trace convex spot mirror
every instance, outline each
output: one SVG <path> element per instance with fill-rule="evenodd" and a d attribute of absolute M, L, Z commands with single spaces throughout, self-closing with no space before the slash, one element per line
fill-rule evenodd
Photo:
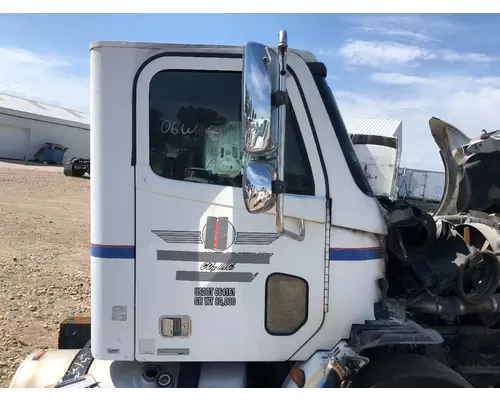
<path fill-rule="evenodd" d="M 247 165 L 243 177 L 243 194 L 246 208 L 249 213 L 263 213 L 273 208 L 276 201 L 276 196 L 273 192 L 273 182 L 276 178 L 276 173 L 273 167 L 266 162 L 260 161 L 250 161 Z"/>

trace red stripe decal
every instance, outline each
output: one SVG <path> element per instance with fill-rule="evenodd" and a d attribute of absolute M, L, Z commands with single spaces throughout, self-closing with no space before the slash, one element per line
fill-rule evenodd
<path fill-rule="evenodd" d="M 217 218 L 215 227 L 214 244 L 214 249 L 218 249 L 218 245 L 219 227 L 219 218 L 218 220 Z"/>

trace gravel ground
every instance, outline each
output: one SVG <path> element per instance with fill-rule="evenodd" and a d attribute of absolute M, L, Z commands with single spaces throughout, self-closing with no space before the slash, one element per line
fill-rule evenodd
<path fill-rule="evenodd" d="M 23 163 L 0 162 L 0 387 L 7 387 L 19 363 L 33 350 L 56 347 L 59 323 L 75 313 L 88 315 L 90 311 L 89 240 L 89 210 L 90 179 L 64 177 L 61 168 Z"/>

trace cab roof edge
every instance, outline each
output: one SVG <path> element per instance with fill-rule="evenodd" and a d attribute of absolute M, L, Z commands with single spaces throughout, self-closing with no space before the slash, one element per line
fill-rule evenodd
<path fill-rule="evenodd" d="M 90 43 L 89 50 L 105 47 L 126 48 L 136 48 L 154 50 L 176 50 L 180 52 L 196 51 L 215 52 L 222 51 L 229 53 L 237 54 L 242 52 L 243 46 L 229 45 L 217 45 L 195 44 L 163 43 L 136 42 L 120 41 L 95 41 Z M 306 62 L 316 62 L 318 61 L 316 57 L 312 52 L 304 50 L 289 48 L 287 52 L 295 54 L 302 58 Z"/>

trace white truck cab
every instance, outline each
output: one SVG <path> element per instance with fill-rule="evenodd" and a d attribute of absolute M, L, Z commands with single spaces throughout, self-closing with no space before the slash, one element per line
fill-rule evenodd
<path fill-rule="evenodd" d="M 288 53 L 286 83 L 288 98 L 284 139 L 284 228 L 296 232 L 302 219 L 305 233 L 299 242 L 276 230 L 276 208 L 267 197 L 268 182 L 260 173 L 264 162 L 248 170 L 244 191 L 245 171 L 242 160 L 254 154 L 245 152 L 245 146 L 261 148 L 270 144 L 258 139 L 272 130 L 261 121 L 281 122 L 271 114 L 265 68 L 247 55 L 247 85 L 242 86 L 243 51 L 242 47 L 165 45 L 98 42 L 91 45 L 91 152 L 94 172 L 91 183 L 92 301 L 92 352 L 97 359 L 152 361 L 279 361 L 309 358 L 318 348 L 330 348 L 342 337 L 348 334 L 351 324 L 373 318 L 373 304 L 378 295 L 376 280 L 384 275 L 381 238 L 386 232 L 385 222 L 353 150 L 351 142 L 326 79 L 326 69 L 312 54 L 293 50 Z M 243 143 L 242 127 L 255 130 L 255 143 Z M 251 193 L 250 207 L 265 209 L 257 215 L 248 213 L 243 193 Z M 344 312 L 333 305 L 341 302 L 351 304 Z"/>
<path fill-rule="evenodd" d="M 402 121 L 385 118 L 349 117 L 343 117 L 346 127 L 350 135 L 356 155 L 366 176 L 372 190 L 376 197 L 384 197 L 395 201 L 398 197 L 398 186 L 397 182 L 398 174 L 402 152 Z"/>
<path fill-rule="evenodd" d="M 446 318 L 445 328 L 461 324 L 447 314 L 452 311 L 457 315 L 500 311 L 487 297 L 476 298 L 475 307 L 467 303 L 464 292 L 454 301 L 449 292 L 437 291 L 439 301 L 422 295 L 435 292 L 434 281 L 456 274 L 458 264 L 450 264 L 448 251 L 470 262 L 473 250 L 457 232 L 461 230 L 447 221 L 437 221 L 411 206 L 376 197 L 365 176 L 327 80 L 327 69 L 309 52 L 287 49 L 286 32 L 281 31 L 277 49 L 251 42 L 242 47 L 118 42 L 95 42 L 90 47 L 91 79 L 91 334 L 81 349 L 73 340 L 80 335 L 83 321 L 61 327 L 59 350 L 31 354 L 19 368 L 10 387 L 36 387 L 78 385 L 109 387 L 270 387 L 423 386 L 468 387 L 472 386 L 457 372 L 424 353 L 430 348 L 440 348 L 446 335 L 428 321 Z M 500 266 L 494 247 L 482 245 L 482 253 L 493 267 Z M 438 266 L 446 265 L 445 276 Z"/>

